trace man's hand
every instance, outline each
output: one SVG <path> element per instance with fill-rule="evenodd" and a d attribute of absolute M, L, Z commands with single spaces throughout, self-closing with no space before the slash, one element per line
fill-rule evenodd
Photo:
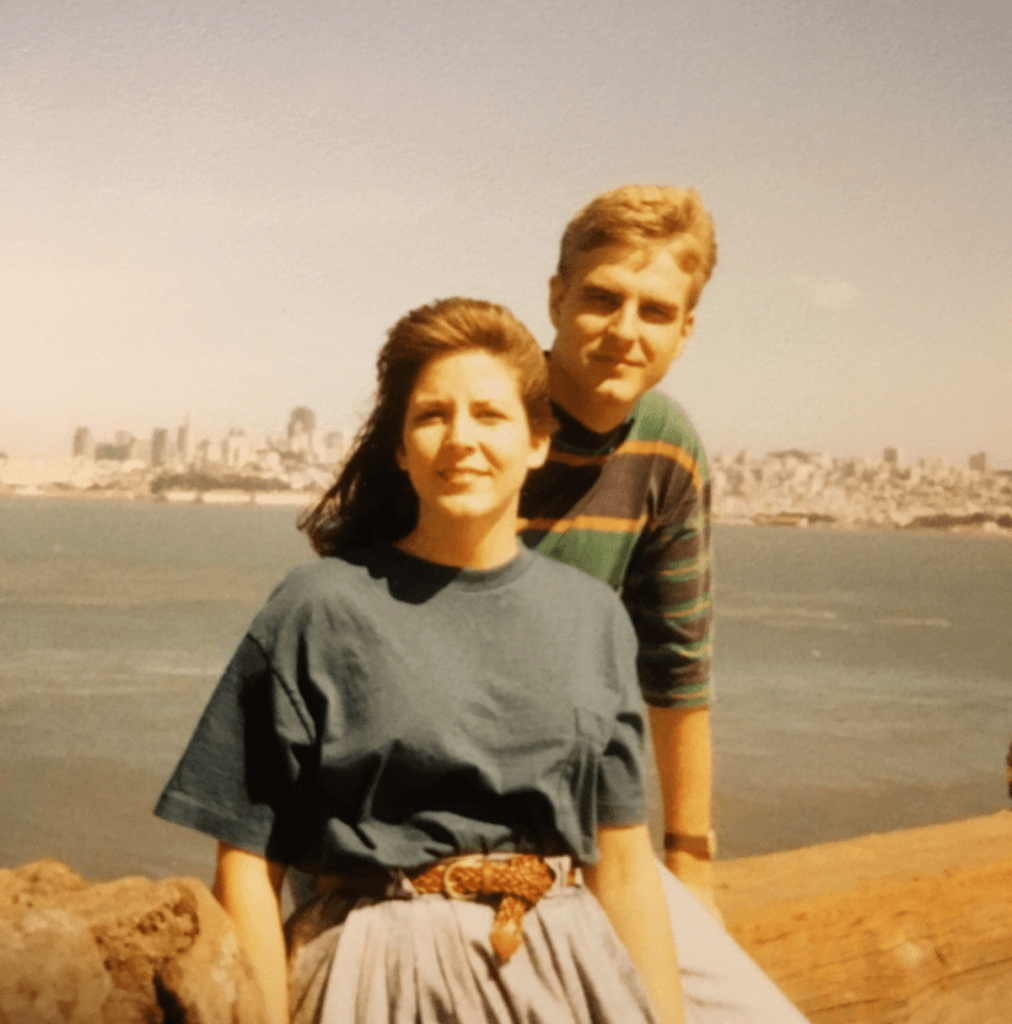
<path fill-rule="evenodd" d="M 710 809 L 712 778 L 709 714 L 705 707 L 685 710 L 649 707 L 649 715 L 663 803 L 665 832 L 705 836 L 711 825 Z M 723 923 L 714 899 L 714 878 L 712 862 L 682 850 L 669 850 L 664 853 L 665 866 Z"/>
<path fill-rule="evenodd" d="M 666 851 L 664 857 L 665 865 L 717 919 L 723 925 L 723 918 L 714 898 L 715 882 L 712 862 L 694 856 L 683 851 Z"/>

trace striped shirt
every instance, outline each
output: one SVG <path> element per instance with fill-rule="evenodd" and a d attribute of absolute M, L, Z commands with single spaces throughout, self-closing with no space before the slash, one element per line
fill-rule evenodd
<path fill-rule="evenodd" d="M 557 406 L 554 411 L 562 426 L 553 439 L 547 464 L 530 475 L 521 496 L 522 538 L 543 553 L 601 578 L 618 591 L 633 622 L 639 640 L 638 665 L 640 684 L 645 701 L 653 706 L 686 708 L 708 706 L 711 640 L 710 483 L 704 448 L 683 410 L 658 392 L 648 392 L 639 401 L 628 420 L 607 435 L 593 433 Z"/>

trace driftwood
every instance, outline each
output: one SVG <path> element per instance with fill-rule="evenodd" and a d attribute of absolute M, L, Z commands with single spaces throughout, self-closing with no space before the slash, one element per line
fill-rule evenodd
<path fill-rule="evenodd" d="M 717 864 L 718 898 L 729 930 L 814 1024 L 1003 1024 L 1012 1020 L 1012 811 L 928 828 L 914 829 Z"/>

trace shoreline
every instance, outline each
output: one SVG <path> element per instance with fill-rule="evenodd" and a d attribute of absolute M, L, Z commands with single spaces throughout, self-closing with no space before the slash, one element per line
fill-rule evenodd
<path fill-rule="evenodd" d="M 43 500 L 64 500 L 83 503 L 104 502 L 123 504 L 157 504 L 178 506 L 199 505 L 234 507 L 267 507 L 307 509 L 318 501 L 325 492 L 288 490 L 268 491 L 241 490 L 165 491 L 155 494 L 119 489 L 84 490 L 74 488 L 46 489 L 40 487 L 12 489 L 0 485 L 0 500 L 7 499 L 22 501 Z M 808 532 L 923 535 L 928 536 L 960 536 L 1012 541 L 1012 531 L 997 524 L 993 519 L 982 522 L 960 522 L 960 516 L 952 514 L 953 524 L 937 527 L 918 525 L 901 526 L 889 523 L 825 521 L 821 519 L 811 521 L 803 515 L 787 514 L 778 516 L 760 513 L 753 516 L 712 516 L 711 523 L 716 526 L 736 526 L 787 531 L 802 530 Z M 962 519 L 979 518 L 971 515 Z"/>
<path fill-rule="evenodd" d="M 62 500 L 86 502 L 106 502 L 122 504 L 161 504 L 182 506 L 197 504 L 234 506 L 287 507 L 307 507 L 317 502 L 325 492 L 286 490 L 271 491 L 217 490 L 176 492 L 170 491 L 154 494 L 115 489 L 91 490 L 68 489 L 44 490 L 40 488 L 10 490 L 0 486 L 0 499 L 26 500 Z"/>

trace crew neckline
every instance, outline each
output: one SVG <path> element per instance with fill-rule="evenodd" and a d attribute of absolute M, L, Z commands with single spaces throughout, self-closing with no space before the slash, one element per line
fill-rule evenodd
<path fill-rule="evenodd" d="M 535 553 L 518 540 L 517 552 L 509 561 L 498 566 L 486 569 L 468 568 L 433 562 L 401 550 L 392 543 L 385 545 L 385 551 L 391 562 L 421 577 L 427 575 L 433 582 L 440 581 L 444 586 L 471 591 L 489 590 L 508 585 L 525 573 L 535 559 Z"/>
<path fill-rule="evenodd" d="M 560 424 L 560 428 L 553 437 L 553 443 L 562 445 L 568 449 L 594 455 L 605 454 L 615 449 L 624 441 L 632 427 L 636 406 L 624 421 L 609 431 L 602 433 L 595 432 L 586 426 L 560 406 L 553 402 L 552 407 L 553 415 Z"/>

